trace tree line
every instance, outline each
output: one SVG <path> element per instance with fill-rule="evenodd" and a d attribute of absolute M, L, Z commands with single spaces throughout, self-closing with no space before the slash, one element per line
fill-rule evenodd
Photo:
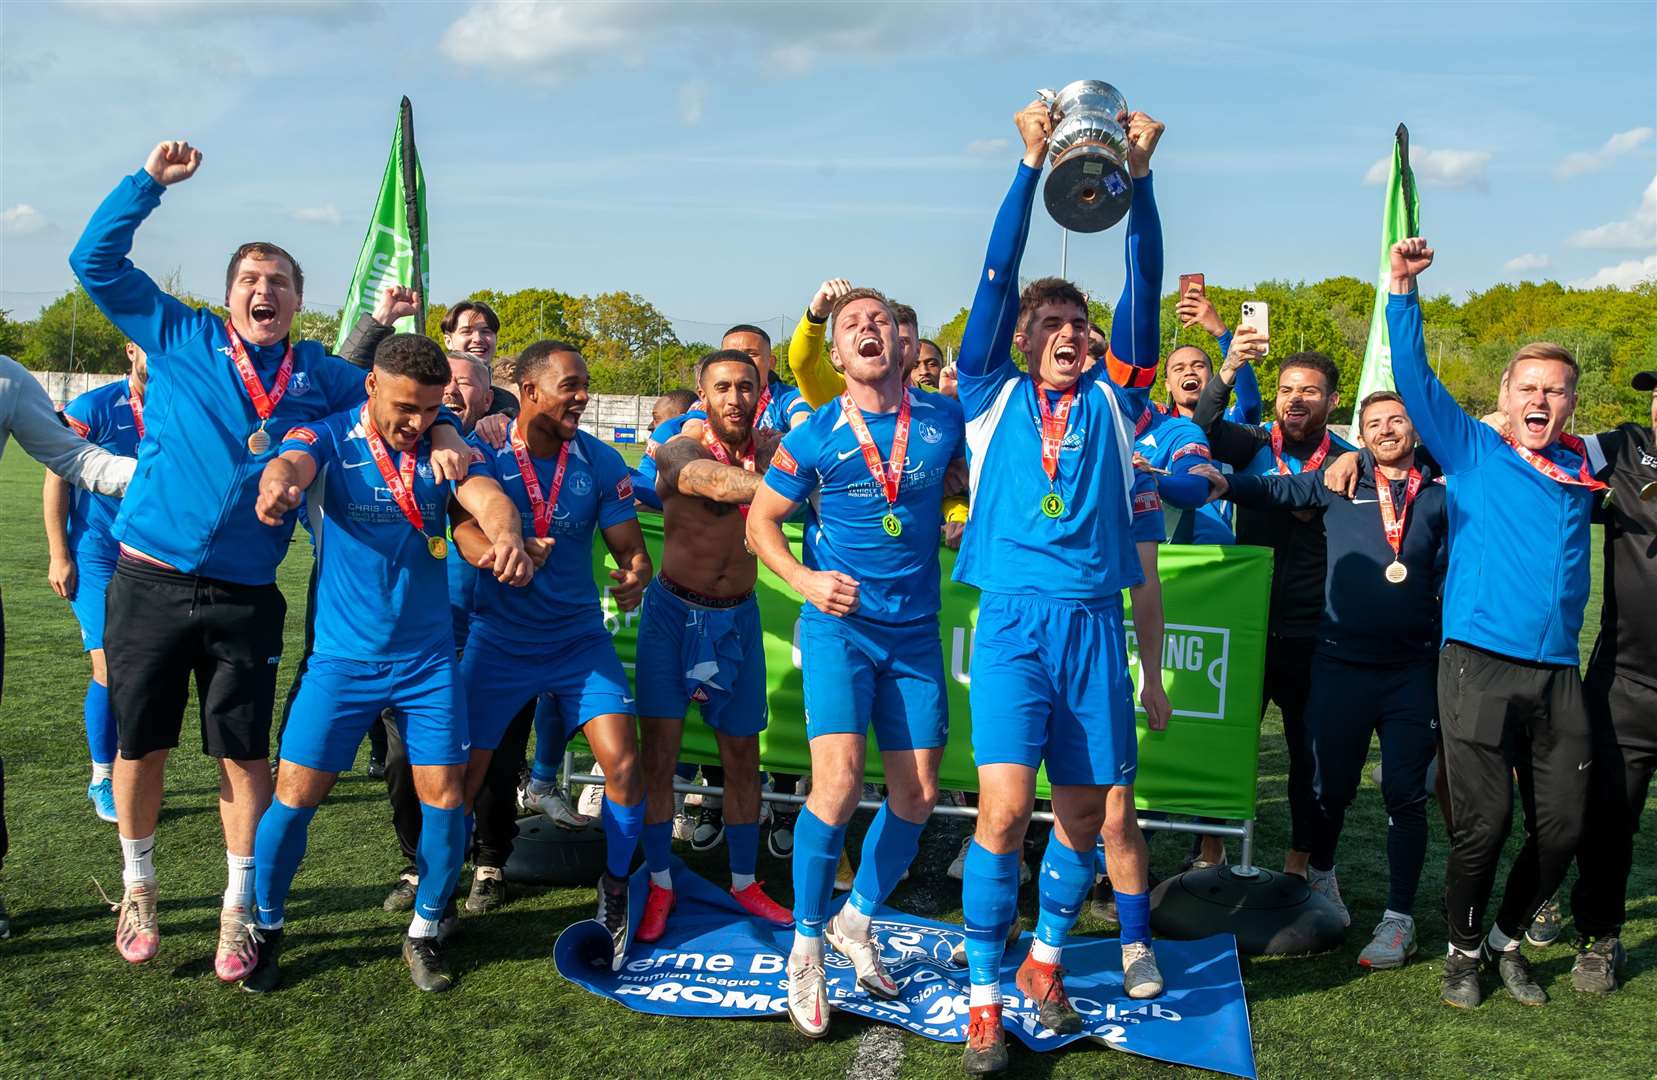
<path fill-rule="evenodd" d="M 1647 403 L 1627 385 L 1633 371 L 1657 368 L 1657 282 L 1629 288 L 1572 289 L 1553 282 L 1496 285 L 1456 301 L 1445 294 L 1424 299 L 1429 357 L 1448 388 L 1469 411 L 1479 415 L 1494 407 L 1499 375 L 1516 348 L 1527 340 L 1554 340 L 1572 350 L 1582 367 L 1577 429 L 1600 430 L 1647 414 Z M 505 358 L 540 338 L 560 338 L 580 347 L 589 364 L 594 392 L 647 395 L 690 384 L 695 360 L 718 343 L 680 340 L 670 320 L 644 297 L 626 292 L 580 295 L 530 287 L 510 293 L 484 289 L 465 298 L 489 304 L 501 318 L 498 352 Z M 1209 296 L 1232 325 L 1244 299 L 1265 300 L 1271 305 L 1272 348 L 1259 373 L 1263 387 L 1273 387 L 1281 359 L 1309 349 L 1329 354 L 1340 370 L 1343 399 L 1335 419 L 1349 420 L 1363 358 L 1373 300 L 1373 285 L 1347 275 L 1313 283 L 1263 282 L 1243 288 L 1209 282 Z M 47 305 L 34 320 L 18 321 L 0 310 L 0 350 L 35 370 L 122 371 L 124 339 L 77 285 Z M 1179 328 L 1172 294 L 1163 297 L 1161 313 L 1162 355 L 1178 345 L 1195 344 L 1219 361 L 1216 343 L 1198 328 Z M 295 318 L 295 335 L 333 343 L 339 316 L 307 308 Z M 930 335 L 952 355 L 958 350 L 968 313 L 965 306 Z M 448 305 L 431 306 L 426 331 L 436 338 Z M 1092 316 L 1108 331 L 1112 312 L 1107 304 L 1092 301 Z M 779 375 L 790 381 L 785 341 L 776 342 Z M 188 304 L 223 309 L 163 284 Z"/>

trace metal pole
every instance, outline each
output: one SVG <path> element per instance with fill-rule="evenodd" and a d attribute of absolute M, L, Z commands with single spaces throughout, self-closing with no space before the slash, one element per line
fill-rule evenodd
<path fill-rule="evenodd" d="M 1257 877 L 1261 871 L 1252 864 L 1254 836 L 1254 820 L 1248 820 L 1242 824 L 1242 844 L 1238 863 L 1232 869 L 1233 874 L 1239 877 L 1250 878 Z"/>
<path fill-rule="evenodd" d="M 1060 275 L 1061 279 L 1068 280 L 1067 263 L 1068 265 L 1068 229 L 1061 229 L 1061 262 Z"/>
<path fill-rule="evenodd" d="M 75 369 L 75 346 L 78 315 L 78 299 L 80 288 L 78 282 L 72 295 L 72 313 L 71 336 L 69 363 L 69 369 L 72 373 Z"/>

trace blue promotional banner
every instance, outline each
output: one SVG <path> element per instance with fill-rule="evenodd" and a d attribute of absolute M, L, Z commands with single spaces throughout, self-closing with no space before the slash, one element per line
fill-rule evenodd
<path fill-rule="evenodd" d="M 1035 1006 L 1018 992 L 1013 979 L 1032 937 L 1027 933 L 1008 953 L 1002 970 L 1004 1015 L 1007 1030 L 1028 1048 L 1043 1052 L 1085 1039 L 1144 1057 L 1252 1078 L 1256 1075 L 1249 1021 L 1234 938 L 1223 934 L 1195 941 L 1156 941 L 1156 951 L 1168 990 L 1153 1001 L 1130 1000 L 1123 991 L 1119 944 L 1115 939 L 1073 938 L 1065 949 L 1066 985 L 1085 1026 L 1079 1035 L 1057 1035 L 1040 1027 Z M 610 971 L 610 937 L 603 927 L 592 921 L 574 923 L 561 934 L 554 949 L 557 969 L 569 981 L 642 1013 L 666 1016 L 786 1021 L 786 958 L 794 934 L 751 917 L 735 900 L 675 859 L 672 870 L 677 901 L 664 938 L 650 945 L 631 942 L 621 971 Z M 963 939 L 962 929 L 881 907 L 872 922 L 884 965 L 901 989 L 899 999 L 884 1001 L 859 988 L 849 962 L 829 948 L 825 960 L 830 1001 L 833 1009 L 892 1024 L 917 1035 L 943 1042 L 964 1043 L 968 1018 L 968 974 L 949 959 Z M 648 874 L 642 869 L 631 879 L 632 925 L 639 923 L 648 886 Z"/>

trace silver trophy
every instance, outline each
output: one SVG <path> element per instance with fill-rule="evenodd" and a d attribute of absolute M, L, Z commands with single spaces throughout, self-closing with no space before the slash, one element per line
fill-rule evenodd
<path fill-rule="evenodd" d="M 1055 127 L 1049 143 L 1050 172 L 1044 186 L 1044 200 L 1051 217 L 1065 229 L 1086 233 L 1102 231 L 1117 223 L 1129 211 L 1132 195 L 1132 183 L 1127 166 L 1129 140 L 1118 120 L 1128 112 L 1124 96 L 1110 84 L 1095 80 L 1079 80 L 1056 92 L 1045 88 L 1037 93 L 1049 106 Z"/>

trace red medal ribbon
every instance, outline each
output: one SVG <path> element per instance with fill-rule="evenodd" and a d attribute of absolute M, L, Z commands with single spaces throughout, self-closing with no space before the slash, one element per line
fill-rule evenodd
<path fill-rule="evenodd" d="M 128 384 L 129 388 L 128 393 L 129 405 L 133 415 L 135 428 L 140 442 L 145 436 L 145 427 L 143 417 L 143 399 L 135 384 L 129 376 Z"/>
<path fill-rule="evenodd" d="M 294 347 L 289 343 L 271 389 L 267 392 L 251 362 L 246 349 L 228 317 L 223 324 L 230 343 L 233 361 L 250 398 L 257 416 L 262 422 L 268 419 L 285 394 L 294 365 Z"/>
<path fill-rule="evenodd" d="M 1403 534 L 1409 509 L 1422 484 L 1422 475 L 1418 468 L 1412 467 L 1409 473 L 1402 508 L 1395 510 L 1392 495 L 1391 482 L 1377 467 L 1375 473 L 1375 483 L 1380 511 L 1386 539 L 1395 556 L 1395 561 L 1399 559 Z"/>
<path fill-rule="evenodd" d="M 1067 432 L 1068 416 L 1074 401 L 1075 389 L 1074 385 L 1062 391 L 1057 407 L 1050 407 L 1043 389 L 1038 383 L 1035 388 L 1040 413 L 1042 464 L 1051 486 L 1056 480 L 1062 443 Z"/>
<path fill-rule="evenodd" d="M 553 475 L 544 498 L 527 444 L 519 430 L 517 421 L 513 420 L 509 428 L 509 438 L 532 509 L 534 531 L 537 538 L 545 538 L 550 530 L 567 465 L 570 449 L 569 441 L 564 441 L 560 449 Z"/>
<path fill-rule="evenodd" d="M 1271 432 L 1271 445 L 1274 458 L 1279 474 L 1289 475 L 1291 471 L 1282 455 L 1284 440 L 1281 425 L 1273 424 Z M 1328 455 L 1331 448 L 1331 438 L 1326 428 L 1321 442 L 1316 451 L 1303 462 L 1302 473 L 1316 471 Z"/>
<path fill-rule="evenodd" d="M 739 466 L 749 473 L 755 472 L 756 462 L 754 450 L 751 444 L 747 454 L 734 463 L 724 444 L 715 436 L 710 423 L 704 427 L 703 436 L 704 444 L 717 461 L 726 466 Z M 738 508 L 742 517 L 746 519 L 751 508 L 749 504 L 739 504 Z"/>
<path fill-rule="evenodd" d="M 413 495 L 413 483 L 418 454 L 418 446 L 412 451 L 401 453 L 400 467 L 393 467 L 387 446 L 370 421 L 367 403 L 361 407 L 360 420 L 370 452 L 388 489 L 404 515 L 418 532 L 425 536 L 423 515 Z"/>
<path fill-rule="evenodd" d="M 857 440 L 869 472 L 881 485 L 890 508 L 895 508 L 898 496 L 909 437 L 910 415 L 908 392 L 905 391 L 899 405 L 892 445 L 891 461 L 883 465 L 876 445 L 860 410 L 853 402 L 849 393 L 843 393 L 839 399 L 842 411 Z"/>
<path fill-rule="evenodd" d="M 1593 492 L 1607 489 L 1608 485 L 1594 478 L 1589 468 L 1585 444 L 1579 437 L 1566 433 L 1561 433 L 1557 441 L 1568 450 L 1579 455 L 1583 460 L 1577 476 L 1573 477 L 1549 459 L 1523 446 L 1510 436 L 1504 436 L 1506 442 L 1518 453 L 1520 457 L 1540 472 L 1561 484 L 1584 486 Z"/>

